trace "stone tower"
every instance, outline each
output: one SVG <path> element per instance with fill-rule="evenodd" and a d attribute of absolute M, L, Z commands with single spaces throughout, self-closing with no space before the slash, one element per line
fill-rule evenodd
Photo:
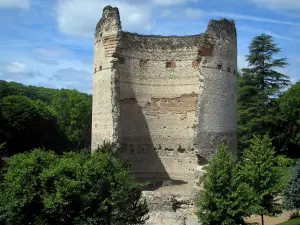
<path fill-rule="evenodd" d="M 94 47 L 93 109 L 92 134 L 92 150 L 105 141 L 109 141 L 117 144 L 118 152 L 126 157 L 131 163 L 131 170 L 138 179 L 152 181 L 159 195 L 175 195 L 192 197 L 194 193 L 195 181 L 201 173 L 201 166 L 207 162 L 214 153 L 219 142 L 225 142 L 233 152 L 236 148 L 237 116 L 237 84 L 236 80 L 237 62 L 237 43 L 235 22 L 224 19 L 210 21 L 204 34 L 188 36 L 164 36 L 142 35 L 122 31 L 121 23 L 118 9 L 108 6 L 103 9 L 103 14 L 96 28 Z M 151 205 L 155 208 L 155 202 Z"/>

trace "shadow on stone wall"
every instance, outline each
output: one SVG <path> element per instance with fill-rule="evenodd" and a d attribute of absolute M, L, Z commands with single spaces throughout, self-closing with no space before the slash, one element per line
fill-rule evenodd
<path fill-rule="evenodd" d="M 157 151 L 166 151 L 164 146 L 154 146 L 145 113 L 138 102 L 130 81 L 128 77 L 122 77 L 122 72 L 120 68 L 120 94 L 121 98 L 120 103 L 120 131 L 119 135 L 120 151 L 121 155 L 125 157 L 129 164 L 132 172 L 138 180 L 143 182 L 147 181 L 151 182 L 146 189 L 149 190 L 155 190 L 160 187 L 165 186 L 179 185 L 188 183 L 182 180 L 175 180 L 171 179 L 159 156 Z"/>

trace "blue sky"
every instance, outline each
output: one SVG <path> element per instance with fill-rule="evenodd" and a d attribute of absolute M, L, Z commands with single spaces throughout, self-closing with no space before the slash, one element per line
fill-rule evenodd
<path fill-rule="evenodd" d="M 248 47 L 253 37 L 264 32 L 273 36 L 275 41 L 283 51 L 277 57 L 287 57 L 290 65 L 279 71 L 290 76 L 293 82 L 300 80 L 300 0 L 0 0 L 0 80 L 14 81 L 26 84 L 55 88 L 74 88 L 83 92 L 92 93 L 93 49 L 93 36 L 95 27 L 102 14 L 103 7 L 107 5 L 117 6 L 119 8 L 122 22 L 123 30 L 145 34 L 182 35 L 198 34 L 204 32 L 210 19 L 226 18 L 235 20 L 238 33 L 238 62 L 239 68 L 247 66 L 244 56 L 248 54 Z"/>

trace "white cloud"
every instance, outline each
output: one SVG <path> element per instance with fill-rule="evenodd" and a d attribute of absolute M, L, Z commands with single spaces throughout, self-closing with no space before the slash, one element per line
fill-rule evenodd
<path fill-rule="evenodd" d="M 58 70 L 51 78 L 48 83 L 53 83 L 53 80 L 57 85 L 58 87 L 63 88 L 76 89 L 83 92 L 90 93 L 92 92 L 92 73 L 86 70 L 81 70 L 73 68 L 69 67 L 71 68 L 66 68 Z"/>
<path fill-rule="evenodd" d="M 51 48 L 38 48 L 34 49 L 35 52 L 41 55 L 48 57 L 57 57 L 64 56 L 73 55 L 73 52 L 67 49 L 60 47 L 55 47 Z"/>
<path fill-rule="evenodd" d="M 291 38 L 291 37 L 278 34 L 272 31 L 271 31 L 260 29 L 255 28 L 251 27 L 243 26 L 239 26 L 239 30 L 243 31 L 247 31 L 252 33 L 256 33 L 257 35 L 263 33 L 270 35 L 275 38 L 289 41 L 298 41 L 298 39 Z"/>
<path fill-rule="evenodd" d="M 280 9 L 293 10 L 300 9 L 300 1 L 298 0 L 253 0 L 251 1 L 260 6 L 261 6 L 274 9 Z"/>
<path fill-rule="evenodd" d="M 211 16 L 224 17 L 231 19 L 247 20 L 252 21 L 269 23 L 287 25 L 292 25 L 299 26 L 300 24 L 300 23 L 298 23 L 291 21 L 278 20 L 266 18 L 249 15 L 240 14 L 234 13 L 223 12 L 217 11 L 216 11 L 207 12 L 207 14 Z"/>
<path fill-rule="evenodd" d="M 197 19 L 202 17 L 205 13 L 206 12 L 200 9 L 188 8 L 187 8 L 185 9 L 184 10 L 184 15 L 189 18 L 192 18 Z"/>
<path fill-rule="evenodd" d="M 160 5 L 164 5 L 168 6 L 171 5 L 182 4 L 188 2 L 195 2 L 193 3 L 200 1 L 198 0 L 153 0 L 153 2 Z"/>
<path fill-rule="evenodd" d="M 165 9 L 161 11 L 161 17 L 170 17 L 174 15 L 173 11 L 169 9 Z"/>
<path fill-rule="evenodd" d="M 16 8 L 29 9 L 30 7 L 30 0 L 0 0 L 0 9 L 1 7 L 6 8 Z"/>
<path fill-rule="evenodd" d="M 120 12 L 121 19 L 124 30 L 144 31 L 149 31 L 153 28 L 154 24 L 152 16 L 152 5 L 146 2 L 142 4 L 132 4 L 119 0 L 108 0 L 104 1 L 94 0 L 62 0 L 58 2 L 56 7 L 57 19 L 58 27 L 61 32 L 66 34 L 79 36 L 84 37 L 92 38 L 95 30 L 95 26 L 101 17 L 103 8 L 108 4 L 119 8 Z"/>
<path fill-rule="evenodd" d="M 3 72 L 6 73 L 24 74 L 28 74 L 30 71 L 30 70 L 26 64 L 15 61 L 13 62 L 11 62 L 5 65 L 3 69 Z"/>
<path fill-rule="evenodd" d="M 41 74 L 39 70 L 33 71 L 27 64 L 16 61 L 11 61 L 13 62 L 5 63 L 1 62 L 0 65 L 0 79 L 3 79 L 8 81 L 12 81 L 26 83 L 31 81 L 37 77 L 37 76 L 41 76 Z"/>

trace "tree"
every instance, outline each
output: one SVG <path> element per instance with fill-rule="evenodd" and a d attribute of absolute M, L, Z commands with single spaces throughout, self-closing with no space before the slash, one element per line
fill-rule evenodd
<path fill-rule="evenodd" d="M 6 142 L 5 148 L 8 155 L 12 155 L 16 153 L 27 151 L 36 147 L 43 147 L 50 148 L 54 150 L 59 150 L 60 145 L 60 141 L 62 138 L 58 128 L 57 121 L 53 111 L 44 103 L 40 101 L 35 101 L 23 96 L 8 96 L 0 100 L 0 143 Z"/>
<path fill-rule="evenodd" d="M 274 138 L 282 153 L 294 158 L 299 158 L 300 156 L 300 96 L 300 82 L 298 82 L 293 85 L 279 97 L 279 116 L 274 136 Z"/>
<path fill-rule="evenodd" d="M 64 132 L 68 139 L 70 144 L 69 148 L 73 149 L 75 148 L 79 149 L 90 146 L 91 140 L 92 104 L 92 100 L 91 96 L 83 94 L 75 90 L 66 90 L 62 89 L 52 98 L 51 106 L 55 111 L 58 118 L 59 123 L 61 131 Z"/>
<path fill-rule="evenodd" d="M 29 98 L 33 100 L 40 100 L 48 104 L 50 103 L 54 95 L 58 90 L 54 89 L 41 87 L 31 86 L 26 86 L 22 84 L 14 82 L 10 82 L 2 81 L 0 79 L 0 99 L 9 96 L 13 95 L 18 96 L 24 96 Z"/>
<path fill-rule="evenodd" d="M 275 168 L 277 161 L 275 154 L 275 152 L 270 139 L 267 135 L 262 136 L 255 136 L 251 139 L 251 143 L 250 147 L 245 150 L 243 154 L 243 159 L 241 169 L 241 173 L 244 181 L 248 183 L 254 190 L 258 200 L 257 204 L 254 207 L 253 214 L 261 215 L 262 220 L 262 224 L 264 224 L 263 216 L 266 215 L 270 216 L 274 216 L 280 213 L 282 208 L 278 201 L 278 196 L 282 193 L 283 185 L 280 171 Z"/>
<path fill-rule="evenodd" d="M 73 224 L 77 225 L 94 224 L 101 224 L 105 225 L 118 224 L 143 224 L 145 220 L 148 212 L 146 203 L 141 197 L 141 184 L 137 183 L 130 173 L 129 169 L 124 166 L 122 160 L 116 156 L 111 151 L 101 151 L 101 149 L 92 154 L 81 154 L 70 152 L 63 155 L 59 156 L 50 151 L 45 151 L 37 149 L 29 153 L 18 154 L 13 156 L 8 162 L 2 185 L 0 191 L 0 222 L 9 225 L 34 224 L 41 225 L 59 224 L 66 225 Z"/>
<path fill-rule="evenodd" d="M 7 143 L 0 143 L 0 171 L 4 163 L 3 156 L 4 158 L 6 154 L 5 151 L 5 144 Z M 0 179 L 1 181 L 1 177 Z"/>
<path fill-rule="evenodd" d="M 291 210 L 300 210 L 300 159 L 298 159 L 295 166 L 293 167 L 292 172 L 292 176 L 284 192 L 284 204 L 286 209 Z"/>
<path fill-rule="evenodd" d="M 288 65 L 286 58 L 282 58 L 274 59 L 274 55 L 281 51 L 270 35 L 262 34 L 253 39 L 249 47 L 249 55 L 245 56 L 250 68 L 245 68 L 241 70 L 241 74 L 238 78 L 239 82 L 238 93 L 238 109 L 239 139 L 239 148 L 242 149 L 250 145 L 249 140 L 252 134 L 265 134 L 270 132 L 276 117 L 276 99 L 283 89 L 290 85 L 289 77 L 277 71 L 276 68 L 283 68 Z"/>
<path fill-rule="evenodd" d="M 216 224 L 221 225 L 225 225 L 244 224 L 243 217 L 249 216 L 252 210 L 251 208 L 255 201 L 255 197 L 252 188 L 247 183 L 243 182 L 239 173 L 239 167 L 232 155 L 223 144 L 221 145 L 215 155 L 214 155 L 206 169 L 206 172 L 202 179 L 203 184 L 203 188 L 200 193 L 200 196 L 197 202 L 197 215 L 201 224 L 206 225 Z"/>

